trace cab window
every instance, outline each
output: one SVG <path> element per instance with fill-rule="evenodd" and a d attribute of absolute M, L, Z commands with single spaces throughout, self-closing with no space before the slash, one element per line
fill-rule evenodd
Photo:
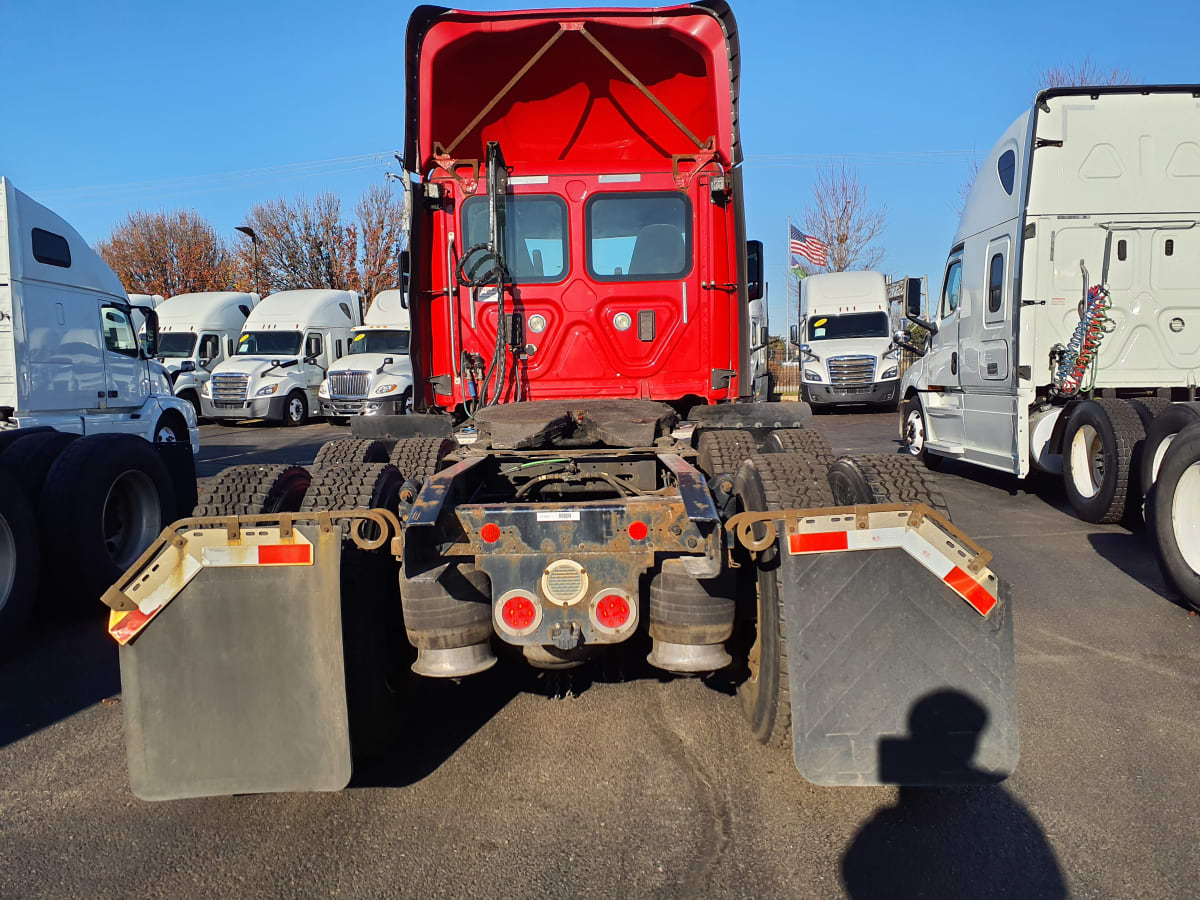
<path fill-rule="evenodd" d="M 305 357 L 320 357 L 323 351 L 323 343 L 320 334 L 311 334 L 307 336 L 305 344 Z"/>
<path fill-rule="evenodd" d="M 201 339 L 199 350 L 199 359 L 202 361 L 212 361 L 220 356 L 220 341 L 218 335 L 206 334 Z"/>
<path fill-rule="evenodd" d="M 560 282 L 566 273 L 568 256 L 567 209 L 565 201 L 553 195 L 515 195 L 506 197 L 504 248 L 505 263 L 511 280 L 516 284 Z M 476 196 L 466 200 L 462 206 L 464 236 L 463 247 L 467 248 L 489 241 L 489 223 L 487 197 Z"/>
<path fill-rule="evenodd" d="M 590 276 L 602 281 L 646 281 L 669 280 L 685 276 L 691 267 L 691 207 L 687 196 L 674 192 L 612 193 L 595 194 L 586 205 L 587 264 Z"/>
<path fill-rule="evenodd" d="M 136 358 L 140 356 L 139 346 L 136 334 L 128 315 L 124 310 L 112 307 L 103 307 L 101 312 L 103 337 L 106 349 L 113 352 Z"/>
<path fill-rule="evenodd" d="M 948 317 L 956 312 L 960 304 L 961 296 L 962 261 L 959 257 L 951 263 L 947 270 L 942 302 L 942 318 Z"/>

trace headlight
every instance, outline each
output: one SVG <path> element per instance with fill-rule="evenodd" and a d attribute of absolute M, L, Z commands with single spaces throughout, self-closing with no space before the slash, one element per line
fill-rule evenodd
<path fill-rule="evenodd" d="M 273 394 L 278 390 L 278 383 L 274 383 L 263 387 L 256 391 L 255 396 L 265 396 Z"/>
<path fill-rule="evenodd" d="M 882 372 L 884 373 L 880 376 L 880 380 L 887 380 L 898 376 L 898 367 L 893 366 Z"/>
<path fill-rule="evenodd" d="M 804 373 L 805 380 L 809 381 L 819 382 L 823 379 L 819 372 L 805 368 Z"/>
<path fill-rule="evenodd" d="M 328 379 L 324 379 L 320 384 L 318 392 L 319 397 L 329 398 L 329 384 Z"/>
<path fill-rule="evenodd" d="M 206 380 L 203 384 L 201 388 L 201 395 L 207 398 L 211 398 L 211 380 Z"/>
<path fill-rule="evenodd" d="M 398 385 L 394 384 L 387 384 L 377 387 L 373 392 L 374 394 L 379 395 L 392 393 L 398 389 Z"/>

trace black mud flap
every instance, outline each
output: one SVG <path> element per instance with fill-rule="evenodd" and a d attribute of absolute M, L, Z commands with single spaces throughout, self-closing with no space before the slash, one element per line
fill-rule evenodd
<path fill-rule="evenodd" d="M 134 795 L 146 800 L 282 791 L 331 791 L 343 789 L 351 777 L 351 762 L 339 584 L 342 541 L 340 528 L 323 533 L 314 525 L 296 525 L 296 529 L 312 546 L 311 564 L 232 565 L 222 547 L 194 551 L 215 564 L 177 566 L 187 582 L 119 652 L 130 781 Z"/>
<path fill-rule="evenodd" d="M 1014 771 L 1018 758 L 1013 632 L 1009 586 L 991 576 L 992 596 L 980 594 L 973 605 L 903 548 L 781 554 L 795 766 L 806 779 L 820 785 L 924 785 L 996 782 Z"/>

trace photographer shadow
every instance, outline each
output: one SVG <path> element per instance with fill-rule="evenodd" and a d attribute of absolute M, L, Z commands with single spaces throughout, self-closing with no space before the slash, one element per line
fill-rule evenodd
<path fill-rule="evenodd" d="M 842 882 L 850 898 L 965 897 L 1051 898 L 1068 896 L 1066 884 L 1053 850 L 1034 816 L 999 784 L 1000 776 L 974 766 L 977 747 L 988 718 L 982 706 L 958 691 L 948 690 L 929 694 L 914 705 L 909 716 L 909 737 L 880 741 L 880 774 L 884 782 L 902 785 L 895 805 L 879 811 L 861 828 L 842 858 Z M 909 785 L 949 784 L 953 787 L 914 787 Z"/>

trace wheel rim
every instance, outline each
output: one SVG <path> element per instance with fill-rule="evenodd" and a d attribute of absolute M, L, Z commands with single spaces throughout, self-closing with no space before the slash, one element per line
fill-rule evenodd
<path fill-rule="evenodd" d="M 293 422 L 300 422 L 304 414 L 304 405 L 302 400 L 297 397 L 293 397 L 289 402 L 289 414 Z"/>
<path fill-rule="evenodd" d="M 155 434 L 155 441 L 162 443 L 174 443 L 178 442 L 178 438 L 173 428 L 168 425 L 163 425 L 158 428 Z"/>
<path fill-rule="evenodd" d="M 908 413 L 906 429 L 906 439 L 909 452 L 913 455 L 919 455 L 923 450 L 925 437 L 923 418 L 920 410 L 914 409 Z"/>
<path fill-rule="evenodd" d="M 161 527 L 161 509 L 158 494 L 152 479 L 144 472 L 130 469 L 117 477 L 107 493 L 102 511 L 103 535 L 107 552 L 115 565 L 122 569 L 127 568 L 156 537 Z"/>
<path fill-rule="evenodd" d="M 1105 468 L 1102 438 L 1096 429 L 1089 425 L 1082 425 L 1073 437 L 1070 449 L 1070 469 L 1072 482 L 1077 492 L 1083 497 L 1089 499 L 1098 495 L 1104 480 Z"/>
<path fill-rule="evenodd" d="M 1172 503 L 1171 518 L 1174 537 L 1181 556 L 1193 573 L 1200 573 L 1200 462 L 1194 462 L 1184 471 L 1177 484 Z"/>
<path fill-rule="evenodd" d="M 1171 434 L 1165 436 L 1158 446 L 1152 459 L 1151 482 L 1157 479 L 1162 461 L 1176 436 L 1175 434 Z"/>
<path fill-rule="evenodd" d="M 10 598 L 15 584 L 17 559 L 15 538 L 6 520 L 0 516 L 0 611 L 5 607 Z"/>

